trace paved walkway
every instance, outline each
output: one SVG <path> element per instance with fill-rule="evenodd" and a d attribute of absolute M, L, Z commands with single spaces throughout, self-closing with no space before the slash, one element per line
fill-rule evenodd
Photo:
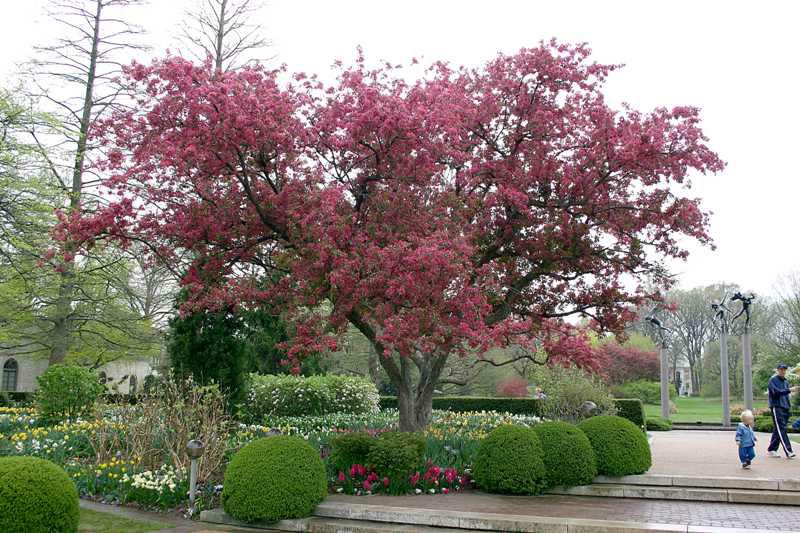
<path fill-rule="evenodd" d="M 800 479 L 800 458 L 790 461 L 783 458 L 768 458 L 765 451 L 769 443 L 770 434 L 757 433 L 756 452 L 757 456 L 750 471 L 740 468 L 733 432 L 719 431 L 676 430 L 667 432 L 653 432 L 651 446 L 654 464 L 648 473 L 656 474 L 710 476 L 715 477 L 754 477 L 780 479 Z M 800 444 L 793 443 L 796 451 L 800 451 Z"/>

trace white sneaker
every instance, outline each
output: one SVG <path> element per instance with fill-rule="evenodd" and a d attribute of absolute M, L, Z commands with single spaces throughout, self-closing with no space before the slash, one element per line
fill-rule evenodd
<path fill-rule="evenodd" d="M 773 458 L 779 458 L 782 456 L 776 451 L 768 451 L 767 456 Z"/>
<path fill-rule="evenodd" d="M 787 459 L 794 459 L 796 456 L 797 455 L 793 452 L 791 452 L 787 455 Z"/>

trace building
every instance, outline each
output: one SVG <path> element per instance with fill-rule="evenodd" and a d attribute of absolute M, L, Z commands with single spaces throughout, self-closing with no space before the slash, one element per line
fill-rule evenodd
<path fill-rule="evenodd" d="M 0 382 L 0 392 L 34 392 L 37 387 L 37 377 L 43 373 L 48 367 L 48 359 L 28 355 L 12 354 L 3 351 L 0 355 L 0 367 L 2 371 L 2 378 Z M 97 369 L 98 374 L 110 391 L 126 394 L 135 393 L 141 390 L 147 377 L 154 373 L 153 361 L 140 359 L 125 359 L 106 363 Z"/>

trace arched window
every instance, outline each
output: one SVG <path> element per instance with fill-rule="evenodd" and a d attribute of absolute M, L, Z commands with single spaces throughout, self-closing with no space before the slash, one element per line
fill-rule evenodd
<path fill-rule="evenodd" d="M 6 361 L 3 366 L 2 383 L 0 390 L 9 391 L 17 391 L 18 369 L 18 364 L 15 359 L 11 358 Z"/>
<path fill-rule="evenodd" d="M 137 394 L 137 379 L 135 375 L 131 375 L 129 379 L 129 395 L 133 395 Z"/>

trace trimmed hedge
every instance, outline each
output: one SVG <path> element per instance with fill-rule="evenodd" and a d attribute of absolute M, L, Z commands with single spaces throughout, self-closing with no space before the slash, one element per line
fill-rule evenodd
<path fill-rule="evenodd" d="M 322 502 L 327 494 L 327 484 L 325 467 L 317 450 L 300 438 L 288 436 L 276 436 L 256 440 L 247 445 L 234 455 L 227 467 L 223 483 L 222 502 L 224 510 L 233 517 L 244 522 L 274 522 L 285 519 L 309 517 L 317 505 Z"/>
<path fill-rule="evenodd" d="M 528 427 L 509 425 L 504 425 L 496 428 L 482 441 L 479 447 L 473 469 L 473 475 L 480 489 L 492 493 L 532 495 L 541 493 L 547 487 L 547 474 L 543 460 L 543 452 L 541 442 L 535 431 Z"/>
<path fill-rule="evenodd" d="M 612 389 L 613 394 L 618 397 L 625 398 L 637 398 L 647 404 L 660 405 L 661 386 L 659 381 L 640 379 L 618 385 Z M 668 389 L 669 399 L 674 400 L 677 396 L 677 390 L 674 383 L 670 383 Z"/>
<path fill-rule="evenodd" d="M 672 428 L 672 420 L 660 417 L 649 417 L 646 421 L 646 426 L 647 430 L 652 431 L 670 431 Z"/>
<path fill-rule="evenodd" d="M 538 423 L 533 428 L 540 440 L 543 450 L 543 460 L 547 474 L 547 483 L 549 487 L 560 486 L 574 486 L 591 484 L 597 474 L 596 457 L 588 437 L 579 429 L 575 425 L 559 421 Z"/>
<path fill-rule="evenodd" d="M 386 432 L 377 437 L 371 444 L 367 457 L 367 464 L 382 477 L 387 477 L 392 481 L 406 482 L 414 471 L 421 469 L 424 462 L 424 457 L 427 441 L 422 435 L 416 433 L 394 432 Z"/>
<path fill-rule="evenodd" d="M 7 533 L 71 533 L 77 531 L 79 519 L 78 493 L 75 485 L 64 470 L 52 462 L 34 457 L 20 456 L 0 458 L 0 531 Z"/>
<path fill-rule="evenodd" d="M 578 426 L 586 435 L 591 443 L 597 459 L 598 473 L 609 476 L 617 477 L 645 473 L 650 467 L 652 462 L 650 449 L 646 435 L 638 427 L 628 420 L 617 416 L 596 416 L 583 421 Z"/>
<path fill-rule="evenodd" d="M 433 409 L 446 410 L 453 412 L 492 411 L 527 415 L 540 416 L 540 400 L 533 398 L 503 398 L 459 396 L 442 396 L 433 398 Z M 380 409 L 397 408 L 397 398 L 393 396 L 381 396 L 380 401 Z"/>
<path fill-rule="evenodd" d="M 242 405 L 240 414 L 243 419 L 252 423 L 260 423 L 265 416 L 288 416 L 321 415 L 340 412 L 355 414 L 373 413 L 378 411 L 379 396 L 376 387 L 369 379 L 351 376 L 330 375 L 305 377 L 289 375 L 270 375 L 250 374 L 247 386 L 247 401 Z"/>
<path fill-rule="evenodd" d="M 372 446 L 376 439 L 367 433 L 361 432 L 355 432 L 337 436 L 331 440 L 331 452 L 329 458 L 329 463 L 337 474 L 340 471 L 346 472 L 352 465 L 357 464 L 366 465 L 368 461 L 368 455 Z"/>
<path fill-rule="evenodd" d="M 632 399 L 615 399 L 614 403 L 617 410 L 617 416 L 624 418 L 628 420 L 638 427 L 644 430 L 646 425 L 646 417 L 644 405 L 641 400 L 634 398 Z"/>

